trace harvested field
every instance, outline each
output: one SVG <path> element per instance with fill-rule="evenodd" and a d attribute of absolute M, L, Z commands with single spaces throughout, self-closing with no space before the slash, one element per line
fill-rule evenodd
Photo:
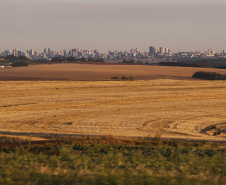
<path fill-rule="evenodd" d="M 167 138 L 173 138 L 197 140 L 206 140 L 225 141 L 226 115 L 226 81 L 201 81 L 160 79 L 158 80 L 112 81 L 4 81 L 0 82 L 1 89 L 0 90 L 1 97 L 0 104 L 0 134 L 8 131 L 20 133 L 49 133 L 64 134 L 99 135 L 130 136 L 139 137 L 152 137 L 159 136 Z"/>
<path fill-rule="evenodd" d="M 226 70 L 224 69 L 194 68 L 178 67 L 158 66 L 136 65 L 128 65 L 106 64 L 52 64 L 50 65 L 31 65 L 27 67 L 10 68 L 4 69 L 0 69 L 0 81 L 9 80 L 14 81 L 23 80 L 27 81 L 34 80 L 92 80 L 108 80 L 112 77 L 118 76 L 120 78 L 123 76 L 132 77 L 137 80 L 162 79 L 191 79 L 192 75 L 196 72 L 200 71 L 213 72 L 217 72 L 222 74 L 226 74 Z"/>

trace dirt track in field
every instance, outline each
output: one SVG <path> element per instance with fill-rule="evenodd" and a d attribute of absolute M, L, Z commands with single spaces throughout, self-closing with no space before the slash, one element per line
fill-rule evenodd
<path fill-rule="evenodd" d="M 36 133 L 74 134 L 95 135 L 134 136 L 137 137 L 153 137 L 157 135 L 161 135 L 161 137 L 200 140 L 221 140 L 225 141 L 226 113 L 226 81 L 203 81 L 181 80 L 159 79 L 157 80 L 113 81 L 7 81 L 0 82 L 0 92 L 1 96 L 0 105 L 0 131 Z"/>
<path fill-rule="evenodd" d="M 213 69 L 205 68 L 207 69 L 199 68 L 177 67 L 158 66 L 136 65 L 116 65 L 106 64 L 102 65 L 88 64 L 54 64 L 46 65 L 31 65 L 27 67 L 8 68 L 4 69 L 0 69 L 0 81 L 9 81 L 7 80 L 15 81 L 19 81 L 23 80 L 27 81 L 34 80 L 87 80 L 108 80 L 112 77 L 118 76 L 120 78 L 123 76 L 132 77 L 137 80 L 162 79 L 191 79 L 192 75 L 196 72 L 201 70 L 202 71 L 219 72 L 226 75 L 226 69 Z"/>

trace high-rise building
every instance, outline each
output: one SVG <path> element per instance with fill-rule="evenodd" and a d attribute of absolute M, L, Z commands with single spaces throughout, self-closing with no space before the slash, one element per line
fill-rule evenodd
<path fill-rule="evenodd" d="M 18 57 L 18 50 L 16 49 L 13 50 L 13 55 L 16 57 Z"/>
<path fill-rule="evenodd" d="M 39 56 L 39 52 L 37 51 L 36 50 L 34 54 L 37 58 Z"/>
<path fill-rule="evenodd" d="M 3 57 L 5 57 L 12 54 L 12 51 L 10 50 L 3 50 L 2 53 Z"/>
<path fill-rule="evenodd" d="M 18 51 L 18 57 L 21 56 L 22 56 L 22 51 Z"/>
<path fill-rule="evenodd" d="M 47 54 L 47 48 L 44 49 L 44 54 Z"/>
<path fill-rule="evenodd" d="M 66 57 L 67 57 L 67 52 L 64 48 L 63 52 L 63 56 Z"/>
<path fill-rule="evenodd" d="M 31 49 L 29 51 L 29 55 L 32 56 L 35 54 L 35 50 Z"/>
<path fill-rule="evenodd" d="M 160 47 L 159 50 L 159 54 L 162 55 L 163 55 L 165 51 L 164 52 L 164 47 Z"/>
<path fill-rule="evenodd" d="M 165 48 L 165 54 L 168 54 L 169 53 L 169 49 L 167 48 Z"/>
<path fill-rule="evenodd" d="M 213 49 L 208 49 L 207 56 L 214 56 L 216 53 Z"/>
<path fill-rule="evenodd" d="M 72 51 L 72 57 L 77 57 L 77 52 L 76 51 Z"/>
<path fill-rule="evenodd" d="M 52 52 L 50 48 L 48 48 L 48 54 L 47 52 L 48 56 L 50 56 L 52 55 Z"/>
<path fill-rule="evenodd" d="M 131 53 L 135 53 L 136 51 L 136 50 L 132 48 L 131 51 Z"/>
<path fill-rule="evenodd" d="M 31 55 L 30 57 L 29 53 L 26 53 L 25 56 L 29 59 L 31 59 Z"/>
<path fill-rule="evenodd" d="M 151 55 L 156 54 L 156 50 L 155 47 L 151 46 L 149 48 L 149 54 Z"/>

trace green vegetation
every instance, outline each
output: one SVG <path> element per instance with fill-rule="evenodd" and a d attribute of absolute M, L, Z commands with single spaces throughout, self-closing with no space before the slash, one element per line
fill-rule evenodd
<path fill-rule="evenodd" d="M 224 75 L 214 72 L 206 72 L 200 71 L 195 73 L 194 73 L 192 77 L 193 78 L 205 79 L 210 80 L 226 80 L 226 75 Z"/>
<path fill-rule="evenodd" d="M 66 63 L 70 63 L 85 62 L 83 63 L 88 62 L 99 62 L 103 63 L 105 61 L 101 58 L 95 59 L 91 58 L 85 59 L 87 58 L 81 58 L 77 59 L 73 57 L 58 57 L 54 58 L 50 61 L 53 63 L 64 63 L 62 62 Z"/>
<path fill-rule="evenodd" d="M 130 76 L 129 78 L 125 76 L 122 76 L 121 79 L 119 79 L 116 75 L 115 77 L 111 77 L 111 80 L 129 80 L 132 81 L 134 80 L 134 78 Z"/>
<path fill-rule="evenodd" d="M 226 69 L 226 59 L 214 59 L 216 60 L 212 59 L 214 60 L 209 60 L 205 61 L 208 67 L 217 68 L 222 69 Z"/>
<path fill-rule="evenodd" d="M 159 65 L 162 66 L 172 66 L 189 67 L 194 67 L 211 68 L 215 68 L 226 69 L 226 59 L 203 59 L 201 60 L 186 61 L 176 62 L 160 62 Z"/>
<path fill-rule="evenodd" d="M 18 62 L 15 62 L 10 65 L 10 66 L 15 67 L 17 67 L 28 66 L 28 64 L 26 62 L 22 61 Z"/>
<path fill-rule="evenodd" d="M 188 67 L 202 67 L 197 64 L 198 63 L 192 62 L 161 62 L 160 61 L 159 66 L 173 66 Z"/>
<path fill-rule="evenodd" d="M 120 63 L 124 63 L 133 64 L 135 63 L 134 60 L 131 59 L 131 60 L 122 59 L 124 60 Z"/>
<path fill-rule="evenodd" d="M 17 57 L 13 55 L 10 55 L 6 56 L 6 59 L 10 61 L 14 61 L 23 60 L 27 60 L 29 59 L 25 56 L 21 56 Z"/>
<path fill-rule="evenodd" d="M 105 61 L 101 58 L 96 59 L 90 58 L 86 59 L 89 61 L 87 62 L 101 62 L 101 63 Z"/>
<path fill-rule="evenodd" d="M 115 77 L 111 77 L 111 80 L 118 80 L 119 79 L 116 75 Z"/>
<path fill-rule="evenodd" d="M 182 184 L 188 185 L 192 184 L 209 185 L 225 184 L 226 166 L 225 156 L 226 152 L 225 147 L 216 144 L 215 147 L 183 145 L 182 143 L 160 144 L 156 146 L 138 145 L 106 144 L 94 144 L 85 145 L 71 142 L 63 145 L 56 145 L 32 146 L 32 145 L 10 148 L 3 147 L 0 152 L 1 163 L 0 164 L 0 184 L 63 184 L 67 185 L 72 184 L 129 184 L 176 185 Z M 157 137 L 155 142 L 161 143 Z"/>
<path fill-rule="evenodd" d="M 122 75 L 121 80 L 134 80 L 133 77 L 130 76 L 129 78 L 125 76 L 123 76 Z"/>

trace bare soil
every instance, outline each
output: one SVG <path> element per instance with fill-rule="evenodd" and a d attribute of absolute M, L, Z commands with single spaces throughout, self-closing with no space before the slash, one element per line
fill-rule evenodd
<path fill-rule="evenodd" d="M 195 72 L 199 71 L 216 72 L 226 74 L 226 70 L 224 69 L 197 68 L 179 67 L 158 66 L 138 65 L 131 65 L 101 64 L 48 64 L 44 65 L 31 65 L 27 67 L 18 67 L 12 68 L 0 69 L 0 81 L 18 81 L 45 80 L 43 81 L 50 80 L 109 80 L 113 77 L 117 76 L 120 78 L 123 76 L 132 77 L 137 80 L 163 79 L 190 79 Z"/>

